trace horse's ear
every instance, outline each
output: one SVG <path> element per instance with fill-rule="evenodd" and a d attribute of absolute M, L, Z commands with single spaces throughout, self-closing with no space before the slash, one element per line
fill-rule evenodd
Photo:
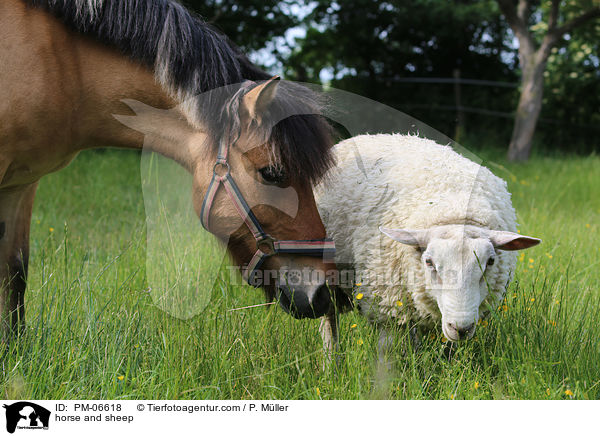
<path fill-rule="evenodd" d="M 275 98 L 280 81 L 280 77 L 276 75 L 270 79 L 256 86 L 245 95 L 243 99 L 243 106 L 247 112 L 251 120 L 255 120 L 260 124 L 262 115 Z"/>

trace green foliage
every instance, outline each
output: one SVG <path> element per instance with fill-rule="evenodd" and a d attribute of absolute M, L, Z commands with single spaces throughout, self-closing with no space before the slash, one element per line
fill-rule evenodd
<path fill-rule="evenodd" d="M 474 340 L 459 346 L 452 361 L 447 361 L 439 332 L 427 337 L 420 351 L 407 350 L 406 332 L 398 330 L 390 371 L 377 365 L 377 331 L 355 312 L 341 316 L 340 362 L 338 368 L 322 369 L 323 358 L 317 320 L 294 320 L 276 306 L 234 309 L 265 302 L 259 290 L 224 282 L 216 288 L 204 313 L 185 321 L 166 314 L 155 306 L 145 278 L 146 254 L 145 217 L 137 153 L 112 151 L 100 154 L 86 151 L 68 168 L 41 180 L 32 224 L 32 255 L 26 303 L 27 323 L 25 334 L 2 352 L 1 393 L 5 398 L 70 399 L 274 399 L 367 399 L 371 398 L 412 399 L 600 399 L 599 283 L 600 239 L 600 163 L 599 157 L 553 159 L 536 157 L 524 165 L 510 165 L 483 154 L 485 164 L 508 181 L 523 233 L 541 237 L 544 243 L 522 253 L 504 304 L 477 331 Z"/>
<path fill-rule="evenodd" d="M 286 62 L 288 76 L 303 81 L 318 81 L 323 71 L 332 76 L 331 86 L 363 95 L 408 113 L 447 134 L 453 134 L 456 116 L 454 90 L 452 84 L 402 82 L 408 78 L 452 78 L 455 70 L 459 70 L 463 78 L 507 81 L 516 82 L 514 49 L 507 38 L 507 28 L 494 1 L 444 1 L 420 0 L 414 2 L 362 0 L 354 2 L 337 2 L 317 1 L 315 9 L 307 18 L 307 37 L 298 42 L 298 47 Z M 514 96 L 505 89 L 473 86 L 462 86 L 462 105 L 504 111 L 511 110 L 514 104 Z M 480 124 L 490 118 L 474 115 L 471 121 Z"/>
<path fill-rule="evenodd" d="M 292 14 L 292 6 L 298 2 L 287 0 L 184 0 L 184 4 L 199 14 L 203 19 L 223 32 L 235 43 L 248 52 L 261 49 L 275 37 L 284 35 L 285 31 L 297 25 L 299 21 L 296 15 Z"/>
<path fill-rule="evenodd" d="M 187 4 L 249 53 L 260 51 L 259 61 L 271 68 L 283 68 L 287 79 L 311 82 L 328 81 L 331 86 L 368 97 L 405 112 L 450 136 L 455 136 L 458 115 L 453 83 L 421 83 L 406 81 L 417 78 L 452 78 L 457 69 L 464 78 L 517 84 L 520 73 L 514 36 L 500 13 L 497 2 L 492 0 L 436 0 L 398 1 L 358 0 L 353 2 L 252 0 L 186 0 Z M 544 150 L 562 149 L 570 151 L 587 152 L 599 149 L 598 135 L 600 95 L 598 46 L 600 27 L 597 20 L 571 31 L 567 40 L 552 55 L 547 68 L 543 108 L 535 142 Z M 464 129 L 472 135 L 494 136 L 507 147 L 514 121 L 511 116 L 518 101 L 519 91 L 516 87 L 471 85 L 460 86 L 460 104 L 464 109 Z M 530 27 L 539 44 L 547 30 L 550 1 L 530 1 Z M 560 26 L 598 3 L 594 0 L 561 1 L 559 21 Z M 307 34 L 292 41 L 290 35 L 302 35 L 303 30 Z"/>
<path fill-rule="evenodd" d="M 545 74 L 545 88 L 542 118 L 558 120 L 558 123 L 546 124 L 541 125 L 541 136 L 546 141 L 551 141 L 567 150 L 574 148 L 578 151 L 600 150 L 600 142 L 597 138 L 600 131 L 600 114 L 598 97 L 600 93 L 600 19 L 595 23 L 576 29 L 571 33 L 569 39 L 553 50 L 549 58 Z"/>

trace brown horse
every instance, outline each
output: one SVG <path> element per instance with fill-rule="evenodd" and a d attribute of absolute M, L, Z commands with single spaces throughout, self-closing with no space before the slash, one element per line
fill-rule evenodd
<path fill-rule="evenodd" d="M 329 124 L 319 114 L 321 109 L 317 96 L 302 86 L 271 80 L 218 33 L 177 3 L 167 0 L 141 0 L 134 3 L 117 0 L 1 0 L 0 5 L 0 225 L 0 303 L 4 330 L 17 330 L 24 323 L 24 296 L 28 257 L 30 220 L 37 184 L 41 177 L 66 166 L 81 150 L 97 147 L 143 148 L 143 134 L 119 121 L 113 114 L 130 115 L 132 110 L 123 103 L 124 99 L 136 100 L 179 117 L 178 127 L 169 131 L 169 123 L 151 142 L 150 149 L 180 163 L 194 176 L 193 203 L 199 214 L 210 182 L 220 140 L 235 127 L 239 139 L 229 148 L 228 165 L 247 203 L 259 205 L 251 209 L 267 233 L 278 239 L 294 240 L 323 239 L 326 233 L 313 199 L 312 186 L 331 165 Z M 333 312 L 330 289 L 324 278 L 300 283 L 291 291 L 283 280 L 261 284 L 269 298 L 280 298 L 285 309 L 296 317 L 318 317 Z M 257 249 L 257 242 L 236 211 L 223 189 L 217 192 L 210 210 L 211 232 L 228 240 L 228 249 L 239 266 L 249 262 Z M 260 186 L 290 186 L 297 192 L 298 212 L 294 218 L 260 202 L 265 195 Z M 294 268 L 320 272 L 332 267 L 320 258 L 290 254 L 268 256 L 261 269 Z M 259 82 L 221 102 L 218 98 L 200 98 L 203 92 L 246 80 Z M 272 126 L 266 121 L 268 113 L 295 113 Z M 259 184 L 245 183 L 250 179 L 259 180 Z"/>

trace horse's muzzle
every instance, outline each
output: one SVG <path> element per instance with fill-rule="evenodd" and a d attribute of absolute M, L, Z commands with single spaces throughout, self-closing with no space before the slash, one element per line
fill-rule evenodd
<path fill-rule="evenodd" d="M 317 318 L 329 313 L 332 302 L 329 286 L 325 282 L 324 284 L 309 286 L 288 286 L 284 285 L 278 287 L 278 297 L 279 303 L 283 310 L 298 319 L 307 318 Z"/>

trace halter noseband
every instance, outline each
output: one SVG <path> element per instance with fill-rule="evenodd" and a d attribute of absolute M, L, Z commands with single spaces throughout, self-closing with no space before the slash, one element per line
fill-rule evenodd
<path fill-rule="evenodd" d="M 200 220 L 204 228 L 209 231 L 209 215 L 215 197 L 219 188 L 222 184 L 226 192 L 243 220 L 255 238 L 257 249 L 251 260 L 243 271 L 242 276 L 251 286 L 259 286 L 254 283 L 255 273 L 267 258 L 280 253 L 305 255 L 318 257 L 327 255 L 332 257 L 335 252 L 335 245 L 333 239 L 297 240 L 277 240 L 265 232 L 257 218 L 250 208 L 230 173 L 230 167 L 227 159 L 228 155 L 229 145 L 222 137 L 220 143 L 216 162 L 213 168 L 213 175 L 202 205 Z M 236 138 L 232 145 L 238 140 Z"/>

